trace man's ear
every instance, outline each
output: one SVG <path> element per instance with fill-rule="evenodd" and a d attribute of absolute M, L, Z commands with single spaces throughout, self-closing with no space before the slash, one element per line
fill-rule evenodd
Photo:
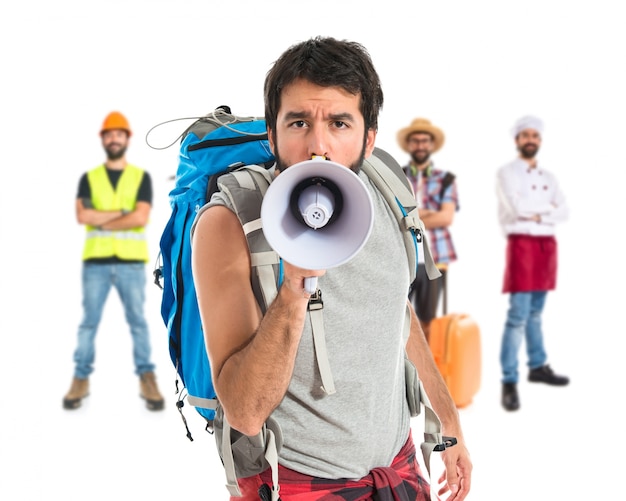
<path fill-rule="evenodd" d="M 377 135 L 376 130 L 372 129 L 369 129 L 366 136 L 365 147 L 365 158 L 369 158 L 372 153 L 375 146 L 375 142 L 376 136 Z"/>
<path fill-rule="evenodd" d="M 271 151 L 274 156 L 276 155 L 273 131 L 268 127 L 267 126 L 267 131 L 269 146 Z"/>

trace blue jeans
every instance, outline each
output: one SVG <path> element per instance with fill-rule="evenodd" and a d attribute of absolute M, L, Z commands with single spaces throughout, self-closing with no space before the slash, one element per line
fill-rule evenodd
<path fill-rule="evenodd" d="M 500 361 L 503 375 L 502 383 L 517 383 L 519 378 L 518 367 L 518 354 L 522 340 L 525 339 L 528 362 L 528 368 L 533 369 L 546 364 L 547 356 L 544 348 L 543 335 L 541 325 L 541 316 L 547 296 L 547 291 L 511 293 L 509 300 L 510 305 L 507 316 L 501 346 Z"/>
<path fill-rule="evenodd" d="M 133 344 L 133 356 L 136 374 L 140 375 L 146 372 L 154 371 L 154 365 L 150 362 L 151 350 L 148 325 L 144 317 L 145 289 L 146 280 L 144 263 L 112 264 L 102 264 L 84 263 L 82 271 L 83 306 L 83 318 L 78 330 L 78 343 L 74 354 L 75 370 L 74 374 L 76 378 L 85 379 L 93 372 L 93 365 L 95 358 L 95 339 L 105 303 L 111 287 L 115 287 L 123 304 L 126 320 L 130 328 Z"/>

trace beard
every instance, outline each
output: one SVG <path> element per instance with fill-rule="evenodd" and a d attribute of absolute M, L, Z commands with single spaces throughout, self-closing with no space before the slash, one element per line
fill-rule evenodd
<path fill-rule="evenodd" d="M 430 152 L 418 152 L 416 151 L 411 153 L 411 157 L 413 161 L 416 165 L 420 165 L 424 164 L 429 160 L 430 156 Z"/>
<path fill-rule="evenodd" d="M 356 174 L 360 173 L 361 166 L 365 158 L 365 153 L 366 145 L 364 139 L 361 151 L 357 159 L 346 166 Z M 274 143 L 275 148 L 275 153 L 276 169 L 281 172 L 288 168 L 291 164 L 287 165 L 278 152 L 278 143 L 275 138 Z M 326 158 L 326 160 L 333 161 L 333 158 Z"/>
<path fill-rule="evenodd" d="M 530 144 L 526 144 L 520 147 L 519 150 L 520 153 L 523 159 L 533 159 L 537 153 L 539 149 L 540 148 L 536 145 L 531 143 Z"/>
<path fill-rule="evenodd" d="M 104 148 L 107 156 L 108 160 L 117 160 L 123 157 L 126 151 L 126 147 L 121 145 L 117 143 L 111 143 Z"/>

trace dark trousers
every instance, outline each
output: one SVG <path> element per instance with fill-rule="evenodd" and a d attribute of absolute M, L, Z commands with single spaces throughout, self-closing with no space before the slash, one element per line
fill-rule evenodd
<path fill-rule="evenodd" d="M 428 327 L 433 318 L 437 316 L 439 302 L 444 286 L 447 270 L 441 269 L 441 277 L 431 280 L 427 276 L 426 269 L 424 264 L 418 264 L 417 276 L 410 289 L 408 296 L 419 319 L 425 334 L 428 338 Z"/>

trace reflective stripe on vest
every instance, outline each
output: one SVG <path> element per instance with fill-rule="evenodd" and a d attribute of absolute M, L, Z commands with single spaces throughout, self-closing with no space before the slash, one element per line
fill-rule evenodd
<path fill-rule="evenodd" d="M 103 230 L 94 226 L 86 225 L 86 239 L 83 254 L 83 260 L 94 258 L 103 258 L 116 256 L 121 259 L 146 262 L 149 258 L 148 247 L 144 228 L 140 227 L 127 230 Z M 121 175 L 115 190 L 111 184 L 105 166 L 101 165 L 90 171 L 87 175 L 91 191 L 92 202 L 95 209 L 108 211 L 125 210 L 134 210 L 144 171 L 132 165 L 127 165 Z"/>

